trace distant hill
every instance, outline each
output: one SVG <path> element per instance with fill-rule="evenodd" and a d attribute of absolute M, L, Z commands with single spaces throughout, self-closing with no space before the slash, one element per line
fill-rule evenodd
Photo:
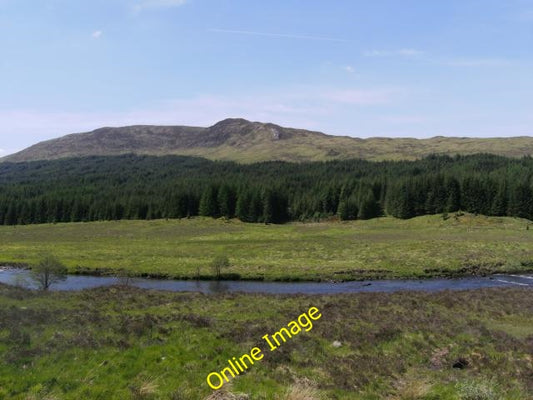
<path fill-rule="evenodd" d="M 106 127 L 85 133 L 72 134 L 36 144 L 15 154 L 2 158 L 1 161 L 21 162 L 26 161 L 97 155 L 116 155 L 130 153 L 152 155 L 184 155 L 205 157 L 209 159 L 230 160 L 247 163 L 258 161 L 278 160 L 289 161 L 315 161 L 337 159 L 360 158 L 370 160 L 412 160 L 431 154 L 461 154 L 488 153 L 516 157 L 533 154 L 533 137 L 493 138 L 482 139 L 478 138 L 435 137 L 428 139 L 398 138 L 374 138 L 364 139 L 341 136 L 334 136 L 312 131 L 282 127 L 271 123 L 252 122 L 242 119 L 226 119 L 208 128 L 180 126 L 157 126 L 143 125 L 113 128 Z"/>

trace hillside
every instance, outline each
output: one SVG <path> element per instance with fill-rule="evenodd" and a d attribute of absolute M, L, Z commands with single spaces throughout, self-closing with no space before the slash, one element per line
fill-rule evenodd
<path fill-rule="evenodd" d="M 467 138 L 435 137 L 428 139 L 396 138 L 374 138 L 364 139 L 349 137 L 327 135 L 323 133 L 283 127 L 269 123 L 252 122 L 242 119 L 227 119 L 207 128 L 179 126 L 154 126 L 144 125 L 114 128 L 102 128 L 86 133 L 72 134 L 36 144 L 18 153 L 5 157 L 1 161 L 17 162 L 97 155 L 104 156 L 130 153 L 152 155 L 180 155 L 199 156 L 214 160 L 231 160 L 245 163 L 271 160 L 294 161 L 319 161 L 323 160 L 357 158 L 372 160 L 411 160 L 423 157 L 429 154 L 460 154 L 489 153 L 513 157 L 533 154 L 533 137 L 493 138 Z"/>

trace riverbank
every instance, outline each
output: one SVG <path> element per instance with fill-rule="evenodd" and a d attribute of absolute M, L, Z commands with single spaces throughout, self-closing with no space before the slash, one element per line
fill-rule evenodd
<path fill-rule="evenodd" d="M 124 269 L 94 268 L 83 268 L 77 267 L 73 270 L 70 270 L 68 276 L 73 277 L 114 278 L 116 281 L 133 280 L 162 281 L 166 282 L 183 281 L 206 282 L 240 282 L 285 283 L 322 283 L 339 284 L 353 282 L 359 282 L 402 281 L 409 280 L 423 282 L 437 279 L 446 280 L 472 279 L 479 278 L 490 278 L 499 275 L 525 275 L 533 273 L 533 268 L 526 267 L 517 269 L 509 268 L 493 270 L 485 269 L 481 270 L 477 269 L 453 271 L 441 271 L 441 273 L 417 275 L 401 277 L 396 276 L 380 275 L 375 276 L 370 273 L 364 276 L 360 276 L 356 279 L 337 279 L 325 278 L 305 279 L 298 277 L 283 277 L 271 279 L 266 279 L 263 277 L 250 277 L 244 278 L 238 274 L 222 274 L 218 277 L 212 275 L 180 276 L 171 276 L 168 274 L 146 273 L 136 273 Z M 10 265 L 0 265 L 0 272 L 5 271 L 19 270 L 30 271 L 33 266 L 26 264 Z"/>
<path fill-rule="evenodd" d="M 208 265 L 217 254 L 226 254 L 232 265 L 223 272 L 223 278 L 233 280 L 296 281 L 348 281 L 384 279 L 478 276 L 500 273 L 521 273 L 533 271 L 533 230 L 527 230 L 527 220 L 504 217 L 487 217 L 464 214 L 445 219 L 438 215 L 402 220 L 386 217 L 366 221 L 303 223 L 280 225 L 248 224 L 235 220 L 216 220 L 201 218 L 176 220 L 129 221 L 33 225 L 25 226 L 0 226 L 0 264 L 34 265 L 47 252 L 52 252 L 67 265 L 70 273 L 98 275 L 123 275 L 169 279 L 212 279 L 214 275 Z"/>
<path fill-rule="evenodd" d="M 76 291 L 93 288 L 113 285 L 180 292 L 200 292 L 206 294 L 226 293 L 235 292 L 267 294 L 337 294 L 367 292 L 424 291 L 431 292 L 447 290 L 465 290 L 498 287 L 509 287 L 518 286 L 533 289 L 533 275 L 498 274 L 484 277 L 443 278 L 430 278 L 418 280 L 397 279 L 393 280 L 376 280 L 341 282 L 280 282 L 233 280 L 178 280 L 90 275 L 68 275 L 62 280 L 53 284 L 49 290 L 70 291 Z M 0 283 L 38 289 L 29 269 L 4 269 L 0 268 Z"/>
<path fill-rule="evenodd" d="M 286 393 L 306 393 L 306 399 L 391 399 L 424 398 L 455 399 L 466 393 L 493 393 L 493 398 L 528 400 L 533 389 L 531 349 L 533 334 L 533 297 L 528 289 L 512 288 L 430 293 L 417 292 L 385 293 L 365 293 L 329 296 L 229 294 L 174 293 L 142 290 L 130 287 L 113 287 L 71 292 L 36 292 L 0 285 L 0 397 L 15 400 L 31 398 L 92 399 L 206 399 L 212 392 L 205 382 L 207 374 L 218 369 L 232 356 L 239 355 L 260 344 L 262 335 L 271 333 L 311 307 L 317 307 L 323 315 L 310 332 L 302 332 L 274 352 L 265 352 L 265 359 L 233 380 L 228 390 L 233 393 L 243 393 L 255 399 L 290 399 Z"/>

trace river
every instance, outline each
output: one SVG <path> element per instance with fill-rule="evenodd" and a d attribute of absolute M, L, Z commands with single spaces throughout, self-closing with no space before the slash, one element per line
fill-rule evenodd
<path fill-rule="evenodd" d="M 128 284 L 140 288 L 173 291 L 185 291 L 200 292 L 208 294 L 224 292 L 235 292 L 281 294 L 332 294 L 366 292 L 391 292 L 412 290 L 432 292 L 446 290 L 462 290 L 495 287 L 514 287 L 533 288 L 533 274 L 516 275 L 512 274 L 499 274 L 486 277 L 469 277 L 453 279 L 437 278 L 419 280 L 409 279 L 356 281 L 335 283 L 325 282 L 286 282 L 236 281 L 206 281 L 184 280 L 168 280 L 137 278 L 129 279 Z M 124 278 L 100 276 L 74 275 L 68 275 L 66 279 L 51 286 L 50 290 L 80 290 L 97 287 L 124 284 Z M 28 269 L 0 269 L 0 283 L 15 284 L 30 288 L 35 288 L 31 281 Z"/>

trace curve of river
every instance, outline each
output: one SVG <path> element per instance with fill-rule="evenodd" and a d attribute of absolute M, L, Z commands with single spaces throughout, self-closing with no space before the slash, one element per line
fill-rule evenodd
<path fill-rule="evenodd" d="M 512 274 L 499 274 L 486 277 L 469 277 L 453 279 L 438 278 L 419 280 L 376 280 L 343 282 L 339 283 L 321 282 L 271 282 L 249 281 L 205 281 L 183 280 L 168 280 L 133 278 L 128 281 L 129 285 L 141 288 L 172 291 L 185 291 L 200 292 L 208 294 L 224 292 L 235 292 L 281 294 L 331 294 L 365 292 L 391 292 L 411 290 L 432 292 L 446 290 L 462 290 L 495 287 L 514 287 L 533 288 L 533 274 L 516 275 Z M 69 275 L 65 280 L 54 284 L 49 290 L 80 290 L 97 287 L 124 284 L 124 280 L 117 277 Z M 36 288 L 31 282 L 29 270 L 4 268 L 0 270 L 0 283 L 14 284 L 30 288 Z"/>

